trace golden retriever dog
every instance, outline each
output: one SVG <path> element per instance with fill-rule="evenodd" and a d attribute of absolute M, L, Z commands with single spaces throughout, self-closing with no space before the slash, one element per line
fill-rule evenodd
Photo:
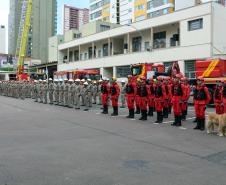
<path fill-rule="evenodd" d="M 213 132 L 215 127 L 217 127 L 218 135 L 222 137 L 222 136 L 226 136 L 226 114 L 219 115 L 215 113 L 210 113 L 208 116 L 208 120 L 206 124 L 207 132 L 209 134 Z"/>

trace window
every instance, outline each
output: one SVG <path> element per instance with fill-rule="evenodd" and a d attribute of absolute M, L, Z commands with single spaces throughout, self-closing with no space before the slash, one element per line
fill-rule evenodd
<path fill-rule="evenodd" d="M 81 52 L 80 56 L 80 60 L 83 60 L 83 54 Z"/>
<path fill-rule="evenodd" d="M 164 65 L 165 72 L 168 72 L 169 69 L 172 68 L 173 62 L 165 62 L 163 63 Z"/>
<path fill-rule="evenodd" d="M 100 31 L 102 32 L 108 30 L 110 30 L 110 26 L 106 25 L 100 25 Z"/>
<path fill-rule="evenodd" d="M 192 77 L 194 79 L 196 77 L 195 72 L 196 71 L 195 62 L 194 60 L 189 60 L 191 61 L 185 61 L 185 75 L 186 77 L 191 79 Z"/>
<path fill-rule="evenodd" d="M 108 44 L 104 44 L 103 47 L 103 56 L 108 56 Z"/>
<path fill-rule="evenodd" d="M 131 74 L 130 66 L 121 66 L 116 68 L 117 74 L 117 78 L 124 78 Z"/>
<path fill-rule="evenodd" d="M 201 18 L 202 19 L 191 20 L 193 21 L 188 21 L 188 30 L 191 31 L 201 29 L 203 28 L 203 19 Z"/>
<path fill-rule="evenodd" d="M 101 54 L 101 50 L 99 48 L 98 53 L 98 57 L 101 58 L 102 57 Z"/>
<path fill-rule="evenodd" d="M 78 61 L 79 59 L 79 52 L 80 51 L 76 50 L 74 52 L 74 57 L 75 61 Z"/>
<path fill-rule="evenodd" d="M 145 51 L 151 50 L 150 49 L 150 43 L 149 42 L 145 42 Z"/>
<path fill-rule="evenodd" d="M 73 52 L 71 50 L 69 53 L 69 62 L 73 61 Z"/>
<path fill-rule="evenodd" d="M 153 42 L 154 49 L 159 48 L 165 48 L 166 46 L 166 32 L 157 32 L 159 33 L 154 33 L 154 42 L 153 40 L 154 44 Z"/>
<path fill-rule="evenodd" d="M 88 58 L 88 53 L 85 53 L 84 58 L 86 61 Z"/>
<path fill-rule="evenodd" d="M 136 11 L 144 10 L 145 8 L 144 4 L 140 4 L 142 5 L 137 5 L 136 7 Z"/>
<path fill-rule="evenodd" d="M 95 19 L 101 16 L 102 15 L 102 11 L 101 10 L 99 11 L 94 13 L 90 15 L 91 20 Z"/>
<path fill-rule="evenodd" d="M 142 43 L 141 45 L 142 41 L 142 38 L 140 37 L 134 37 L 132 41 L 132 51 L 135 52 L 141 51 L 141 47 Z"/>
<path fill-rule="evenodd" d="M 141 16 L 139 16 L 135 18 L 135 21 L 140 21 L 145 19 L 145 16 L 143 15 Z"/>

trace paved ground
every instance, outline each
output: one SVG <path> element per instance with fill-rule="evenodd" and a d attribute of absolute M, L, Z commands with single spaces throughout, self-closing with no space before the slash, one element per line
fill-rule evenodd
<path fill-rule="evenodd" d="M 99 108 L 89 112 L 77 111 L 71 109 L 35 103 L 31 100 L 22 101 L 4 97 L 0 97 L 0 185 L 226 185 L 226 138 L 221 138 L 215 135 L 208 135 L 204 132 L 195 131 L 191 128 L 195 125 L 189 120 L 183 124 L 184 128 L 177 128 L 171 127 L 169 123 L 158 125 L 154 125 L 154 118 L 146 122 L 142 122 L 137 120 L 129 120 L 125 118 L 126 110 L 120 110 L 120 116 L 116 118 L 99 114 Z M 194 116 L 192 111 L 189 111 L 189 119 Z M 209 108 L 208 111 L 214 111 Z M 168 121 L 172 121 L 171 117 Z"/>

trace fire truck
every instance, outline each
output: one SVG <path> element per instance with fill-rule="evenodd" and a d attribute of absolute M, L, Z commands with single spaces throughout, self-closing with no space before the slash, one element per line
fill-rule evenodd
<path fill-rule="evenodd" d="M 158 76 L 168 76 L 173 77 L 177 74 L 181 74 L 183 76 L 180 70 L 180 68 L 178 62 L 173 62 L 172 67 L 166 68 L 165 68 L 163 64 L 157 63 L 156 64 L 150 63 L 145 63 L 135 64 L 131 65 L 131 73 L 132 75 L 134 80 L 139 79 L 143 76 L 145 76 L 147 79 L 152 77 L 154 78 Z"/>
<path fill-rule="evenodd" d="M 98 70 L 75 70 L 73 71 L 65 71 L 55 72 L 54 75 L 54 79 L 74 79 L 72 80 L 79 79 L 83 79 L 100 80 L 101 78 L 100 71 Z"/>

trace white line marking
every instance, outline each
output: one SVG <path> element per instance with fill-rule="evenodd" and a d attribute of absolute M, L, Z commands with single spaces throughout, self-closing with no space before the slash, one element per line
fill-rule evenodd
<path fill-rule="evenodd" d="M 152 123 L 155 125 L 159 125 L 159 123 Z"/>
<path fill-rule="evenodd" d="M 188 129 L 186 128 L 181 126 L 180 128 L 179 126 L 179 129 L 184 130 Z"/>

